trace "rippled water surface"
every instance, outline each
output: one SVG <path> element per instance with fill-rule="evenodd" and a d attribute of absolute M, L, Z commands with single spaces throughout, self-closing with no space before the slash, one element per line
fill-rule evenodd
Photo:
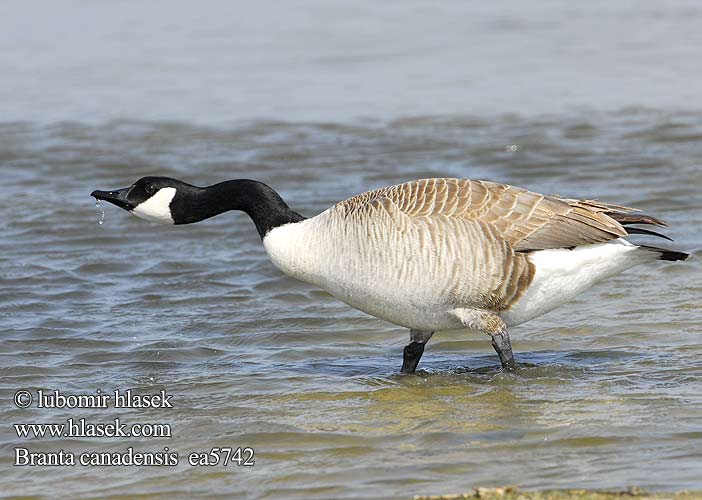
<path fill-rule="evenodd" d="M 0 462 L 10 494 L 70 498 L 118 498 L 138 493 L 177 498 L 231 498 L 409 498 L 414 495 L 456 492 L 480 485 L 517 484 L 527 488 L 640 486 L 663 489 L 702 488 L 702 348 L 700 263 L 702 200 L 702 119 L 700 115 L 631 109 L 620 112 L 535 117 L 421 118 L 348 125 L 251 121 L 219 129 L 179 124 L 112 120 L 102 125 L 6 123 L 0 125 L 1 198 L 0 377 Z M 503 375 L 487 339 L 475 332 L 445 332 L 433 337 L 415 377 L 397 374 L 408 332 L 354 310 L 313 287 L 286 278 L 267 260 L 251 221 L 242 213 L 229 213 L 195 225 L 172 227 L 149 224 L 108 204 L 102 226 L 90 191 L 125 186 L 144 174 L 168 175 L 203 185 L 230 178 L 253 177 L 276 187 L 292 207 L 309 216 L 357 192 L 420 177 L 449 176 L 490 179 L 566 196 L 591 197 L 637 207 L 668 221 L 677 246 L 696 254 L 686 263 L 659 263 L 617 276 L 549 315 L 512 330 L 519 373 Z M 19 388 L 82 392 L 134 388 L 146 394 L 164 389 L 173 395 L 173 410 L 113 410 L 16 409 L 10 400 Z M 21 445 L 36 451 L 87 451 L 162 450 L 164 445 L 180 453 L 181 465 L 171 468 L 10 467 L 14 447 Z M 164 422 L 173 425 L 172 439 L 17 439 L 10 422 L 59 422 L 70 417 L 106 422 L 117 416 L 128 422 Z M 257 465 L 249 468 L 191 467 L 185 464 L 188 452 L 209 450 L 213 446 L 253 446 Z"/>

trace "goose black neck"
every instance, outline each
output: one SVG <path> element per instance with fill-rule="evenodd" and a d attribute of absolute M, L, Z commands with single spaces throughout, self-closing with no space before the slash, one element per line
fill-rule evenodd
<path fill-rule="evenodd" d="M 223 182 L 207 187 L 188 186 L 181 196 L 176 196 L 171 204 L 171 210 L 176 224 L 185 224 L 197 222 L 231 210 L 239 210 L 248 214 L 254 223 L 261 238 L 274 228 L 285 224 L 302 221 L 306 218 L 290 209 L 277 192 L 265 184 L 254 180 L 244 179 L 237 179 Z"/>

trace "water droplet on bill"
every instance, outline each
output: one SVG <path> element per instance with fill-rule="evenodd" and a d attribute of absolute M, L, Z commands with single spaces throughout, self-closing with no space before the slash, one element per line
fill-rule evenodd
<path fill-rule="evenodd" d="M 96 200 L 95 204 L 96 208 L 100 211 L 100 214 L 97 222 L 99 226 L 104 224 L 105 214 L 104 209 L 101 208 L 100 200 Z"/>

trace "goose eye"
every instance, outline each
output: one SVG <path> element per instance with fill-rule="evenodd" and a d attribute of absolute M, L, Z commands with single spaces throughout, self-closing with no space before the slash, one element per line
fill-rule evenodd
<path fill-rule="evenodd" d="M 145 185 L 145 189 L 146 193 L 150 195 L 154 194 L 155 190 L 154 186 L 150 184 Z"/>

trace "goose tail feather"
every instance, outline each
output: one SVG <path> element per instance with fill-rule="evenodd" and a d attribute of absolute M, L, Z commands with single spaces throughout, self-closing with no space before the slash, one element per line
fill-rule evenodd
<path fill-rule="evenodd" d="M 605 213 L 610 217 L 624 226 L 635 224 L 652 225 L 664 227 L 669 226 L 664 221 L 648 215 L 627 213 L 615 211 Z"/>
<path fill-rule="evenodd" d="M 670 261 L 683 261 L 689 259 L 689 254 L 682 252 L 661 248 L 643 245 L 639 245 L 638 248 L 651 252 L 658 254 L 657 260 Z"/>
<path fill-rule="evenodd" d="M 653 231 L 646 229 L 634 227 L 625 227 L 628 235 L 638 234 L 645 235 L 653 236 L 662 238 L 672 242 L 675 240 L 663 234 Z"/>
<path fill-rule="evenodd" d="M 605 212 L 611 218 L 623 226 L 628 235 L 638 234 L 659 237 L 670 241 L 674 240 L 663 234 L 647 229 L 636 227 L 630 227 L 633 225 L 650 225 L 662 227 L 666 227 L 668 226 L 664 221 L 648 215 L 627 213 L 618 211 Z"/>

